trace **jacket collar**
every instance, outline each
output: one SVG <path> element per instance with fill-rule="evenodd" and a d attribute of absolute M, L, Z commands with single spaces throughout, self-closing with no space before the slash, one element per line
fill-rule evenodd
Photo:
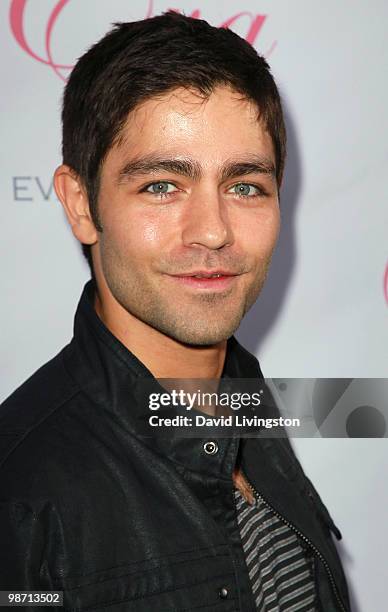
<path fill-rule="evenodd" d="M 74 336 L 64 355 L 66 367 L 84 393 L 103 410 L 108 411 L 120 427 L 126 428 L 130 434 L 169 458 L 187 468 L 221 478 L 230 479 L 235 465 L 239 442 L 239 437 L 217 438 L 218 452 L 210 456 L 204 452 L 204 444 L 211 439 L 205 430 L 201 437 L 191 438 L 180 436 L 175 428 L 166 436 L 145 437 L 143 423 L 151 414 L 144 402 L 144 388 L 164 391 L 155 378 L 142 362 L 113 335 L 98 316 L 94 308 L 95 283 L 91 279 L 85 285 L 74 317 Z M 241 346 L 233 335 L 228 341 L 222 379 L 235 378 L 263 379 L 258 360 Z"/>

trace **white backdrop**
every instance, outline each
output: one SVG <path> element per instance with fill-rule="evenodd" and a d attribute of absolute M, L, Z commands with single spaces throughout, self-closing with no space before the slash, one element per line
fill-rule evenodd
<path fill-rule="evenodd" d="M 388 124 L 387 43 L 388 4 L 383 0 L 344 0 L 279 2 L 274 0 L 223 0 L 222 4 L 206 0 L 172 2 L 143 0 L 4 0 L 0 3 L 1 53 L 1 183 L 2 339 L 0 361 L 0 398 L 4 398 L 22 381 L 58 351 L 71 337 L 74 311 L 84 282 L 89 275 L 78 244 L 73 239 L 51 185 L 53 169 L 60 163 L 60 106 L 64 81 L 76 59 L 116 21 L 135 20 L 173 8 L 199 16 L 218 26 L 228 23 L 267 57 L 284 100 L 289 142 L 287 168 L 281 198 L 283 227 L 268 281 L 260 299 L 247 316 L 237 336 L 259 359 L 266 377 L 388 377 L 388 301 L 387 196 Z M 340 440 L 316 439 L 295 441 L 295 449 L 345 537 L 340 548 L 352 592 L 354 612 L 379 612 L 386 608 L 384 582 L 388 575 L 382 542 L 388 543 L 388 529 L 386 520 L 388 451 L 386 440 Z"/>

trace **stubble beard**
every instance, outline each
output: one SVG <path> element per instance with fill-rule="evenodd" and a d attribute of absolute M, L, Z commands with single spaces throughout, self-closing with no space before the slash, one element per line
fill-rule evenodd
<path fill-rule="evenodd" d="M 185 345 L 200 346 L 215 345 L 229 338 L 238 328 L 242 319 L 255 302 L 265 281 L 268 264 L 262 273 L 248 289 L 237 304 L 235 298 L 230 304 L 227 297 L 232 293 L 233 289 L 220 293 L 204 293 L 192 296 L 192 305 L 183 304 L 181 310 L 174 294 L 167 297 L 145 283 L 143 277 L 142 282 L 133 282 L 127 277 L 115 275 L 106 280 L 113 296 L 128 313 L 165 335 Z"/>
<path fill-rule="evenodd" d="M 272 254 L 261 264 L 254 279 L 242 294 L 238 303 L 233 296 L 233 287 L 221 293 L 217 292 L 197 293 L 192 296 L 192 303 L 188 305 L 186 299 L 180 310 L 174 294 L 168 296 L 144 276 L 137 273 L 128 274 L 128 262 L 122 259 L 106 243 L 102 264 L 105 279 L 113 296 L 120 305 L 131 315 L 165 335 L 183 344 L 195 346 L 205 346 L 214 345 L 228 339 L 238 328 L 244 316 L 256 301 L 265 282 Z M 231 301 L 227 298 L 231 295 Z"/>

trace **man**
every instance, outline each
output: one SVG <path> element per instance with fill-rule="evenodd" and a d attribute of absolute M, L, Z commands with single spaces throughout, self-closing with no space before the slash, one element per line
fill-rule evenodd
<path fill-rule="evenodd" d="M 55 187 L 74 234 L 81 243 L 91 266 L 92 280 L 86 284 L 76 313 L 73 341 L 9 397 L 1 409 L 1 540 L 0 585 L 2 589 L 63 591 L 65 608 L 150 611 L 207 610 L 350 611 L 346 581 L 331 533 L 342 537 L 294 454 L 286 437 L 237 437 L 183 437 L 174 432 L 167 436 L 145 436 L 141 426 L 147 413 L 142 394 L 147 381 L 159 388 L 157 379 L 212 380 L 263 379 L 257 360 L 238 344 L 233 334 L 263 285 L 279 229 L 279 193 L 285 161 L 285 131 L 279 95 L 267 64 L 250 45 L 229 30 L 212 28 L 208 23 L 171 13 L 138 22 L 119 24 L 78 61 L 66 86 L 63 108 L 63 164 L 55 171 Z"/>

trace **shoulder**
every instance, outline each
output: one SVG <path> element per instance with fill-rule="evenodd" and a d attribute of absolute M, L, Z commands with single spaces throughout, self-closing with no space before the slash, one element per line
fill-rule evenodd
<path fill-rule="evenodd" d="M 8 459 L 16 453 L 27 465 L 35 460 L 30 455 L 32 450 L 30 440 L 33 439 L 35 448 L 44 443 L 47 430 L 47 422 L 54 418 L 60 409 L 74 398 L 80 391 L 79 387 L 70 377 L 64 365 L 63 355 L 68 347 L 64 347 L 55 357 L 42 366 L 8 397 L 0 406 L 0 481 Z"/>

